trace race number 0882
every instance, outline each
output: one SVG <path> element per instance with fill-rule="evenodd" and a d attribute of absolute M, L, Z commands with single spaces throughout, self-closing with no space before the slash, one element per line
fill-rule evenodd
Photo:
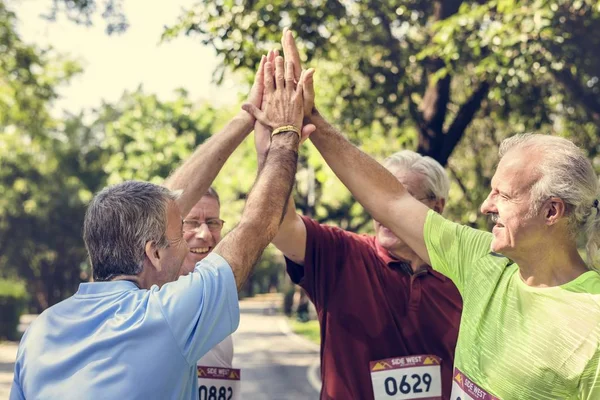
<path fill-rule="evenodd" d="M 231 387 L 226 387 L 228 388 L 222 386 L 218 388 L 214 386 L 210 386 L 208 387 L 204 385 L 199 385 L 199 400 L 231 400 L 233 395 L 233 391 Z"/>
<path fill-rule="evenodd" d="M 407 375 L 403 375 L 399 382 L 393 377 L 386 378 L 384 382 L 384 387 L 388 396 L 395 396 L 399 392 L 403 394 L 429 392 L 432 380 L 430 373 L 425 373 L 422 375 L 414 373 L 410 377 L 410 383 Z M 424 388 L 420 387 L 423 383 Z"/>

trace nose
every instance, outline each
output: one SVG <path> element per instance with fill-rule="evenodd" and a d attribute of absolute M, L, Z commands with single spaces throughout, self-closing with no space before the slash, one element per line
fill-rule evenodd
<path fill-rule="evenodd" d="M 209 229 L 208 228 L 207 224 L 203 223 L 201 226 L 196 229 L 196 238 L 198 238 L 206 241 L 210 238 L 211 234 Z"/>
<path fill-rule="evenodd" d="M 490 192 L 486 199 L 483 202 L 480 209 L 481 213 L 486 214 L 497 213 L 497 211 L 495 203 L 492 194 L 492 192 Z"/>

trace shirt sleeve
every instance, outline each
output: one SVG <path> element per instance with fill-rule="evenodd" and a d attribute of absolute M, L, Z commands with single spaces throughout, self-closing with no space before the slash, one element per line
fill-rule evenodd
<path fill-rule="evenodd" d="M 18 381 L 19 381 L 19 365 L 17 362 L 15 369 L 12 385 L 9 397 L 9 400 L 25 400 L 25 396 L 24 395 L 21 387 Z"/>
<path fill-rule="evenodd" d="M 299 265 L 286 258 L 287 271 L 292 281 L 304 288 L 317 309 L 321 309 L 326 305 L 328 298 L 334 291 L 338 275 L 343 269 L 354 242 L 353 238 L 357 235 L 335 227 L 326 226 L 306 217 L 301 217 L 306 226 L 307 235 L 304 265 Z"/>
<path fill-rule="evenodd" d="M 239 324 L 240 315 L 236 283 L 231 268 L 225 259 L 215 253 L 211 253 L 203 260 L 197 264 L 193 272 L 180 278 L 176 281 L 165 284 L 159 289 L 153 286 L 153 297 L 157 301 L 166 320 L 184 356 L 190 365 L 195 365 L 198 360 L 212 348 L 236 330 Z"/>
<path fill-rule="evenodd" d="M 424 229 L 424 238 L 432 267 L 452 280 L 462 294 L 465 283 L 467 279 L 467 274 L 474 262 L 489 253 L 492 235 L 488 232 L 478 230 L 449 221 L 431 209 L 427 216 Z"/>

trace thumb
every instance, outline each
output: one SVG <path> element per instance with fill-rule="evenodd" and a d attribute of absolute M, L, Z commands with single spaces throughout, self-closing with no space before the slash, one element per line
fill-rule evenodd
<path fill-rule="evenodd" d="M 263 112 L 254 105 L 250 103 L 245 103 L 242 105 L 242 109 L 247 112 L 257 120 L 265 125 L 270 126 Z"/>
<path fill-rule="evenodd" d="M 307 124 L 302 127 L 301 134 L 301 138 L 300 143 L 302 143 L 309 138 L 309 137 L 312 133 L 316 131 L 316 126 L 313 124 Z"/>

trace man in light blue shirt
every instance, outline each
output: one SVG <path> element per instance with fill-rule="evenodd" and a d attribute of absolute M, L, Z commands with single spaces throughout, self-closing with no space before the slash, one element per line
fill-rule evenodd
<path fill-rule="evenodd" d="M 87 210 L 84 225 L 84 239 L 92 267 L 95 282 L 81 284 L 76 294 L 42 313 L 26 332 L 19 347 L 10 399 L 197 399 L 196 361 L 211 348 L 233 332 L 240 322 L 237 295 L 263 250 L 276 234 L 294 179 L 303 113 L 301 88 L 283 83 L 283 61 L 265 62 L 264 56 L 248 101 L 255 106 L 265 105 L 263 111 L 270 121 L 269 128 L 275 129 L 268 156 L 249 196 L 240 222 L 190 274 L 177 278 L 181 265 L 190 249 L 183 237 L 182 218 L 206 191 L 226 159 L 251 130 L 255 121 L 248 113 L 241 112 L 219 133 L 206 142 L 167 181 L 164 188 L 150 183 L 130 181 L 104 189 L 94 197 Z"/>

